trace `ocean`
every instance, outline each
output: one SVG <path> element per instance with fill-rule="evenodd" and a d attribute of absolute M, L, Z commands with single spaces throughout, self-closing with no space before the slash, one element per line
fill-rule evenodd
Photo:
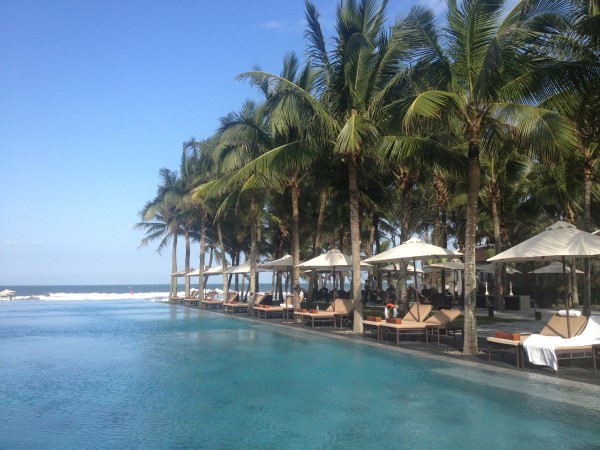
<path fill-rule="evenodd" d="M 170 286 L 167 284 L 134 284 L 130 285 L 42 285 L 0 286 L 0 290 L 7 289 L 15 291 L 12 300 L 55 301 L 61 301 L 110 300 L 126 300 L 134 299 L 156 301 L 164 301 L 168 300 L 169 290 Z M 208 283 L 206 289 L 222 289 L 222 284 L 214 283 Z M 178 291 L 183 295 L 184 286 L 181 282 L 178 286 Z M 197 288 L 197 284 L 190 285 Z"/>

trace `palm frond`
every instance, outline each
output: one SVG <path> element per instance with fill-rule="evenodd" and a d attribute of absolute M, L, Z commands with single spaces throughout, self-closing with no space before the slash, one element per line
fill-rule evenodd
<path fill-rule="evenodd" d="M 556 112 L 526 105 L 510 103 L 502 103 L 490 108 L 490 115 L 505 125 L 510 127 L 513 138 L 533 154 L 538 155 L 543 161 L 557 161 L 564 157 L 572 156 L 578 148 L 578 136 L 574 124 Z"/>
<path fill-rule="evenodd" d="M 378 134 L 378 130 L 374 123 L 360 115 L 355 113 L 350 115 L 344 126 L 337 137 L 333 151 L 340 154 L 355 154 L 359 153 L 365 144 L 374 140 Z"/>
<path fill-rule="evenodd" d="M 449 109 L 456 108 L 462 111 L 462 101 L 460 97 L 453 93 L 445 91 L 428 91 L 420 94 L 416 97 L 408 109 L 403 122 L 406 129 L 410 128 L 411 124 L 419 117 L 430 118 L 441 118 Z"/>

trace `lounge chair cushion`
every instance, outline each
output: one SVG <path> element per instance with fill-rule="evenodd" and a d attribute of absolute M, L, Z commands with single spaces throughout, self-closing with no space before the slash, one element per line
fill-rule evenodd
<path fill-rule="evenodd" d="M 441 310 L 437 312 L 431 317 L 424 321 L 430 325 L 445 325 L 449 323 L 454 320 L 461 315 L 461 310 Z"/>
<path fill-rule="evenodd" d="M 571 333 L 571 337 L 579 335 L 585 329 L 588 318 L 584 316 L 574 317 L 570 317 L 555 315 L 553 315 L 544 328 L 538 333 L 543 336 L 557 336 L 567 338 L 568 332 L 567 321 L 568 319 L 569 323 Z"/>
<path fill-rule="evenodd" d="M 426 304 L 413 304 L 413 305 L 406 315 L 402 318 L 403 322 L 423 322 L 427 316 L 428 316 L 432 309 L 432 305 Z"/>

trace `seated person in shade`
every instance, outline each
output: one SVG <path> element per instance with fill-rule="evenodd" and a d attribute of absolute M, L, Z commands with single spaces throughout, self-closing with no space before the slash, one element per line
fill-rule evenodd
<path fill-rule="evenodd" d="M 389 286 L 386 291 L 388 292 L 388 298 L 392 303 L 396 303 L 397 299 L 397 296 L 395 288 L 393 286 Z"/>

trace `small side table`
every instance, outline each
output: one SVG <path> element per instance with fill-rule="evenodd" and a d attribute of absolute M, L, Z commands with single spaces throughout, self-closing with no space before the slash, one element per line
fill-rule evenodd
<path fill-rule="evenodd" d="M 600 361 L 600 344 L 596 344 L 592 345 L 592 355 L 594 372 L 596 372 L 598 367 L 598 362 L 596 361 Z"/>

